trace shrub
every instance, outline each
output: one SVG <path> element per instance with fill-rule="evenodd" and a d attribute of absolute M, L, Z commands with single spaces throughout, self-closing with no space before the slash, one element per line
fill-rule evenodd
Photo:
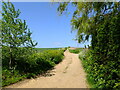
<path fill-rule="evenodd" d="M 47 50 L 45 51 L 40 53 L 36 53 L 32 54 L 27 57 L 23 55 L 24 56 L 19 57 L 19 60 L 17 60 L 16 68 L 14 70 L 10 70 L 6 67 L 3 67 L 2 74 L 3 75 L 2 78 L 3 79 L 2 86 L 5 86 L 16 82 L 25 78 L 29 78 L 34 77 L 37 75 L 42 73 L 55 66 L 55 64 L 58 64 L 61 60 L 62 62 L 62 60 L 64 56 L 64 50 Z"/>
<path fill-rule="evenodd" d="M 61 49 L 63 50 L 49 50 L 42 53 L 46 56 L 44 57 L 47 57 L 47 59 L 55 63 L 56 64 L 58 64 L 61 60 L 62 62 L 63 56 L 64 54 L 62 53 L 66 50 Z"/>
<path fill-rule="evenodd" d="M 18 70 L 10 70 L 3 68 L 2 73 L 2 86 L 5 86 L 19 81 L 23 79 L 25 76 L 20 74 Z"/>
<path fill-rule="evenodd" d="M 119 85 L 120 80 L 119 79 L 119 75 L 120 71 L 116 68 L 115 67 L 116 63 L 114 61 L 110 61 L 106 64 L 100 64 L 95 60 L 94 60 L 93 56 L 92 52 L 93 54 L 92 50 L 88 50 L 90 51 L 84 51 L 80 52 L 79 57 L 82 61 L 82 64 L 84 68 L 87 73 L 87 78 L 88 82 L 92 88 L 110 88 L 113 89 L 111 88 L 119 89 L 120 87 L 120 83 Z"/>
<path fill-rule="evenodd" d="M 18 70 L 30 73 L 35 72 L 39 72 L 41 70 L 42 71 L 47 70 L 51 68 L 57 64 L 61 61 L 62 61 L 63 57 L 63 50 L 46 50 L 40 53 L 37 53 L 30 55 L 27 59 L 21 58 L 22 59 L 18 61 L 17 64 L 17 68 Z"/>

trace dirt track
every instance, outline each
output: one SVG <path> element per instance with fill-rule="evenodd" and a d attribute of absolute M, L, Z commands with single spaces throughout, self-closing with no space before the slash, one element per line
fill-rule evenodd
<path fill-rule="evenodd" d="M 6 88 L 88 88 L 88 86 L 86 82 L 85 74 L 80 61 L 78 57 L 78 54 L 75 54 L 69 53 L 68 49 L 64 54 L 65 54 L 65 57 L 63 61 L 59 64 L 54 67 L 56 68 L 51 71 L 45 76 L 40 76 L 37 78 L 33 79 L 25 80 L 9 86 Z"/>

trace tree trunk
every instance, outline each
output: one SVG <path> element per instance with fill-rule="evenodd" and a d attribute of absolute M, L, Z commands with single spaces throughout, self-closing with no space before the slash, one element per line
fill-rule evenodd
<path fill-rule="evenodd" d="M 9 69 L 12 69 L 12 47 L 10 45 L 10 53 L 9 51 L 10 56 L 9 65 Z"/>

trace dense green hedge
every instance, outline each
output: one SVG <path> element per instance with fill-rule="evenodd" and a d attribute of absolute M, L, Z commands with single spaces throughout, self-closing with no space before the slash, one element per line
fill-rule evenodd
<path fill-rule="evenodd" d="M 91 48 L 85 57 L 79 58 L 83 60 L 83 64 L 88 74 L 88 81 L 92 82 L 93 85 L 92 86 L 96 88 L 111 88 L 120 89 L 120 56 L 120 23 L 119 24 L 120 18 L 120 12 L 113 17 L 112 15 L 108 17 L 104 17 L 101 25 L 99 25 L 98 29 L 97 29 L 92 37 L 92 44 Z"/>
<path fill-rule="evenodd" d="M 12 83 L 14 83 L 25 78 L 29 78 L 34 77 L 37 75 L 42 73 L 48 70 L 49 69 L 50 69 L 60 62 L 61 62 L 64 57 L 64 54 L 63 54 L 65 50 L 65 49 L 61 50 L 49 50 L 39 53 L 34 53 L 30 55 L 26 58 L 20 58 L 20 60 L 18 60 L 17 59 L 16 64 L 17 62 L 15 70 L 11 69 L 13 70 L 9 70 L 9 68 L 4 66 L 2 72 L 3 77 L 2 75 L 3 82 L 2 80 L 2 86 L 4 86 L 8 85 Z"/>
<path fill-rule="evenodd" d="M 108 88 L 106 89 L 110 88 L 113 89 L 111 88 L 119 89 L 120 87 L 120 80 L 118 76 L 119 76 L 120 72 L 119 70 L 118 72 L 118 69 L 113 66 L 117 63 L 113 63 L 113 61 L 110 61 L 106 64 L 100 64 L 95 60 L 93 59 L 92 50 L 88 50 L 90 51 L 82 51 L 79 55 L 80 60 L 82 60 L 82 63 L 84 68 L 87 73 L 87 80 L 91 87 L 92 88 Z"/>

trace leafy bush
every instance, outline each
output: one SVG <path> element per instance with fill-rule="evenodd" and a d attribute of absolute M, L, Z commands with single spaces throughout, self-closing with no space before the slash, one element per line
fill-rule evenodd
<path fill-rule="evenodd" d="M 60 50 L 52 50 L 44 51 L 43 54 L 46 55 L 44 56 L 48 58 L 45 58 L 55 63 L 56 64 L 58 64 L 63 58 L 63 54 L 64 56 L 63 52 L 66 50 L 64 49 Z"/>
<path fill-rule="evenodd" d="M 5 86 L 19 81 L 23 79 L 24 77 L 25 79 L 25 75 L 21 75 L 18 70 L 9 70 L 4 68 L 2 71 L 2 86 Z"/>
<path fill-rule="evenodd" d="M 46 50 L 46 51 L 39 53 L 34 53 L 30 55 L 27 57 L 23 55 L 24 56 L 19 57 L 19 60 L 16 61 L 17 65 L 16 63 L 16 68 L 13 70 L 9 70 L 9 68 L 7 67 L 3 67 L 2 74 L 3 75 L 2 78 L 3 79 L 2 86 L 5 86 L 16 82 L 25 78 L 29 78 L 34 77 L 37 75 L 42 73 L 50 69 L 60 62 L 61 62 L 64 56 L 64 50 Z"/>
<path fill-rule="evenodd" d="M 90 51 L 84 51 L 80 52 L 79 57 L 82 61 L 83 67 L 84 67 L 86 72 L 87 72 L 87 79 L 89 83 L 92 88 L 112 88 L 119 89 L 120 87 L 120 82 L 119 77 L 120 73 L 119 75 L 120 71 L 116 68 L 115 67 L 116 63 L 114 61 L 110 61 L 106 64 L 99 64 L 98 62 L 93 59 L 93 55 L 92 52 L 93 54 L 92 50 L 88 50 Z"/>
<path fill-rule="evenodd" d="M 30 56 L 26 58 L 28 59 L 21 58 L 21 60 L 17 61 L 17 64 L 16 69 L 18 69 L 18 70 L 30 73 L 34 72 L 38 72 L 50 69 L 51 68 L 57 64 L 61 61 L 62 61 L 63 57 L 63 50 L 46 50 L 40 53 L 35 53 L 31 55 L 28 55 Z"/>

